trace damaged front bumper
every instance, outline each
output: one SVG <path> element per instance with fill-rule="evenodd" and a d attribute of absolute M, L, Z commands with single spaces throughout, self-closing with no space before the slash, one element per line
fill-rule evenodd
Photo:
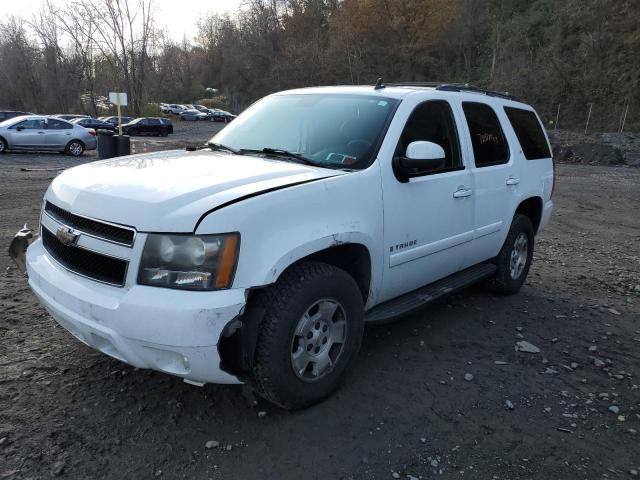
<path fill-rule="evenodd" d="M 84 343 L 106 354 L 136 367 L 153 369 L 181 377 L 192 383 L 241 383 L 236 377 L 221 370 L 218 343 L 222 332 L 226 325 L 243 312 L 246 300 L 244 289 L 235 289 L 213 292 L 190 292 L 138 285 L 133 285 L 122 288 L 101 284 L 72 273 L 61 267 L 47 253 L 39 239 L 27 249 L 26 264 L 31 288 L 43 305 L 57 322 Z"/>

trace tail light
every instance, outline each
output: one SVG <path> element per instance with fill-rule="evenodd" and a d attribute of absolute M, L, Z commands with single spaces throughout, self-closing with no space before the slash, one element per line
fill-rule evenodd
<path fill-rule="evenodd" d="M 96 136 L 96 131 L 92 129 L 89 129 L 89 134 L 93 136 Z"/>

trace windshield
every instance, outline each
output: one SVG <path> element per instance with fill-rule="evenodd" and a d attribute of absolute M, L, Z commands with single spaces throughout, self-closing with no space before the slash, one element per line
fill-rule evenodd
<path fill-rule="evenodd" d="M 381 136 L 399 100 L 374 96 L 338 94 L 286 94 L 267 97 L 250 107 L 210 141 L 238 151 L 261 151 L 265 149 L 283 150 L 300 155 L 323 167 L 336 168 L 361 169 L 368 167 L 372 162 Z"/>

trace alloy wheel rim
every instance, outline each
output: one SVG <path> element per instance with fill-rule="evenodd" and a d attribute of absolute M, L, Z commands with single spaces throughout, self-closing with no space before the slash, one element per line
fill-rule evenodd
<path fill-rule="evenodd" d="M 70 145 L 70 150 L 73 155 L 77 156 L 81 153 L 82 149 L 81 145 L 79 143 L 75 142 Z"/>
<path fill-rule="evenodd" d="M 528 236 L 522 231 L 517 237 L 514 243 L 510 256 L 510 272 L 511 278 L 515 280 L 519 278 L 524 270 L 528 256 Z"/>
<path fill-rule="evenodd" d="M 310 306 L 301 317 L 294 332 L 291 347 L 291 364 L 294 372 L 299 379 L 306 382 L 313 382 L 324 378 L 333 370 L 343 353 L 347 335 L 346 315 L 343 306 L 337 301 L 333 299 L 323 298 Z"/>

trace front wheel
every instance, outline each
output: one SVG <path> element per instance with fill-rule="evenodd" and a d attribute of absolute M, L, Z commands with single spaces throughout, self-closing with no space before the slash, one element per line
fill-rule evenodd
<path fill-rule="evenodd" d="M 495 260 L 497 270 L 494 278 L 489 280 L 489 286 L 497 293 L 505 295 L 515 294 L 519 291 L 527 276 L 532 261 L 534 245 L 534 230 L 531 220 L 527 216 L 520 214 L 516 214 L 513 219 L 511 227 L 501 250 Z"/>
<path fill-rule="evenodd" d="M 305 262 L 286 271 L 274 286 L 262 293 L 256 301 L 266 310 L 261 322 L 254 359 L 253 378 L 259 393 L 268 400 L 289 410 L 307 407 L 324 399 L 335 390 L 343 379 L 346 371 L 356 357 L 360 347 L 364 325 L 363 299 L 359 287 L 351 276 L 344 271 L 331 265 L 318 262 Z"/>
<path fill-rule="evenodd" d="M 75 157 L 78 157 L 82 155 L 85 149 L 84 144 L 81 142 L 77 140 L 73 140 L 67 145 L 66 150 L 67 154 L 71 155 Z"/>

